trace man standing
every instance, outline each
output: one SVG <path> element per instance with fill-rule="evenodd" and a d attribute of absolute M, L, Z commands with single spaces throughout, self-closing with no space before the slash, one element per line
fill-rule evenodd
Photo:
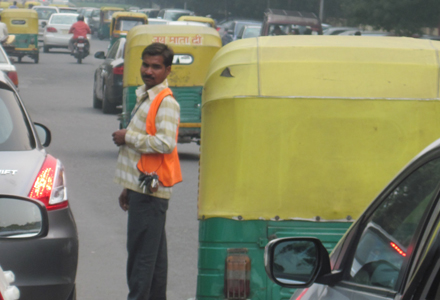
<path fill-rule="evenodd" d="M 7 40 L 8 36 L 8 32 L 7 25 L 5 23 L 1 22 L 1 15 L 0 18 L 0 43 L 2 43 L 2 44 Z"/>
<path fill-rule="evenodd" d="M 119 204 L 124 211 L 128 211 L 127 248 L 128 252 L 127 271 L 127 280 L 129 289 L 128 300 L 166 300 L 167 266 L 167 248 L 165 230 L 166 211 L 168 207 L 168 202 L 172 192 L 172 186 L 182 180 L 178 155 L 176 146 L 180 112 L 179 104 L 173 97 L 166 80 L 170 72 L 174 53 L 168 46 L 158 43 L 154 43 L 145 48 L 142 54 L 141 76 L 145 84 L 136 90 L 137 103 L 132 112 L 131 119 L 127 129 L 122 129 L 113 133 L 113 140 L 116 145 L 120 146 L 115 181 L 124 187 L 119 199 Z"/>

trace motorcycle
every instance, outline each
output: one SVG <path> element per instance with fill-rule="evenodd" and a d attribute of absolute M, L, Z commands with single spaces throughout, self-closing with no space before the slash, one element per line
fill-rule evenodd
<path fill-rule="evenodd" d="M 87 55 L 88 57 L 89 52 L 87 48 L 88 48 L 87 38 L 81 36 L 80 35 L 74 43 L 74 56 L 77 60 L 77 63 L 80 64 L 82 63 L 82 59 L 84 59 Z"/>

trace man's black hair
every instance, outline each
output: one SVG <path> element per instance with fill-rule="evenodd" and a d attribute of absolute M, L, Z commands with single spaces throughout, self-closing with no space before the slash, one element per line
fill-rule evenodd
<path fill-rule="evenodd" d="M 172 49 L 166 45 L 161 43 L 153 43 L 146 47 L 142 53 L 142 57 L 143 59 L 145 55 L 152 56 L 156 56 L 161 55 L 163 58 L 164 63 L 165 67 L 168 67 L 172 65 L 172 64 L 174 53 Z"/>
<path fill-rule="evenodd" d="M 82 15 L 78 15 L 77 20 L 80 21 L 84 21 L 84 16 Z"/>

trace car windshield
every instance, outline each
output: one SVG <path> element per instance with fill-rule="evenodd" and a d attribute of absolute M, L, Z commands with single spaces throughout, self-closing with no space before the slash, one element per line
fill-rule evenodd
<path fill-rule="evenodd" d="M 128 31 L 134 27 L 138 25 L 140 25 L 144 24 L 144 23 L 143 19 L 133 19 L 129 20 L 118 20 L 115 27 L 116 30 L 124 31 Z"/>
<path fill-rule="evenodd" d="M 164 19 L 175 21 L 176 21 L 182 16 L 188 16 L 191 14 L 187 12 L 167 12 L 165 13 L 165 17 Z"/>
<path fill-rule="evenodd" d="M 36 8 L 35 10 L 37 11 L 38 17 L 41 20 L 48 20 L 52 14 L 57 12 L 56 10 L 48 8 Z"/>
<path fill-rule="evenodd" d="M 75 15 L 54 15 L 51 20 L 50 22 L 51 24 L 70 25 L 74 24 L 77 20 L 77 16 Z"/>
<path fill-rule="evenodd" d="M 257 37 L 260 35 L 261 28 L 259 27 L 248 27 L 250 28 L 245 28 L 242 38 L 246 38 Z"/>
<path fill-rule="evenodd" d="M 32 132 L 29 125 L 28 120 L 18 100 L 13 92 L 8 90 L 0 89 L 0 151 L 19 151 L 30 150 L 36 147 Z"/>

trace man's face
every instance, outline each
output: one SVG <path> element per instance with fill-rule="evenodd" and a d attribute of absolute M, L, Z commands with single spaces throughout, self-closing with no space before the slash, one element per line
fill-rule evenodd
<path fill-rule="evenodd" d="M 164 58 L 160 55 L 154 56 L 150 56 L 146 55 L 143 57 L 143 61 L 140 70 L 143 81 L 146 85 L 147 89 L 149 89 L 163 82 L 167 77 L 171 71 L 171 66 L 166 67 L 164 64 Z"/>

